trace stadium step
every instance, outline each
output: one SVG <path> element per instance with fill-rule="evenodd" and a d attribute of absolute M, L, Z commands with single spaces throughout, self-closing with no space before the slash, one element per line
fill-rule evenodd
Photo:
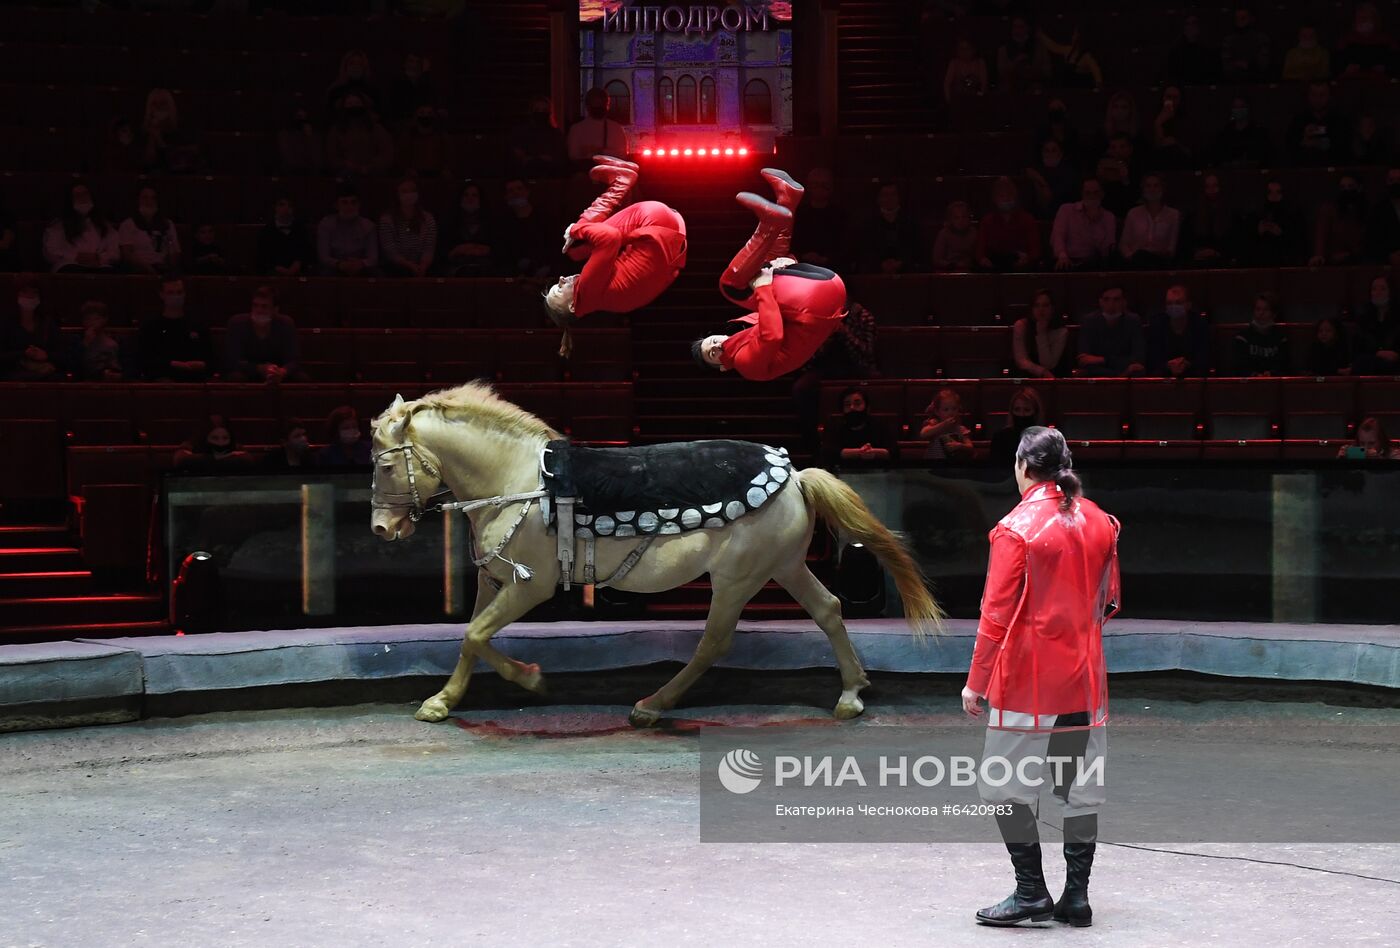
<path fill-rule="evenodd" d="M 145 594 L 103 595 L 21 598 L 0 600 L 0 628 L 15 626 L 60 625 L 120 621 L 131 622 L 154 621 L 164 614 L 162 596 Z"/>

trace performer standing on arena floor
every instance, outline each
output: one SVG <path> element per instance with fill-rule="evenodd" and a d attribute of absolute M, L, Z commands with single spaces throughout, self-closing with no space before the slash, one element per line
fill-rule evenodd
<path fill-rule="evenodd" d="M 1085 498 L 1062 433 L 1036 425 L 1023 432 L 1015 456 L 1015 477 L 1023 499 L 991 530 L 989 565 L 974 653 L 962 701 L 968 715 L 981 716 L 980 698 L 986 697 L 990 706 L 983 761 L 996 756 L 1010 762 L 1012 779 L 1003 785 L 978 784 L 983 802 L 999 805 L 997 822 L 1014 866 L 1017 887 L 1003 902 L 977 912 L 979 923 L 1002 926 L 1052 919 L 1080 927 L 1092 924 L 1087 888 L 1097 840 L 1097 812 L 1105 797 L 1101 771 L 1106 753 L 1107 689 L 1101 624 L 1119 610 L 1120 589 L 1117 553 L 1118 521 Z M 1063 808 L 1066 885 L 1058 904 L 1052 900 L 1044 879 L 1037 823 L 1041 760 L 1072 757 L 1074 767 L 1052 767 L 1054 791 Z"/>
<path fill-rule="evenodd" d="M 619 211 L 636 182 L 640 168 L 634 163 L 600 154 L 589 176 L 608 187 L 565 232 L 564 252 L 573 260 L 586 261 L 581 274 L 564 276 L 545 293 L 545 305 L 551 319 L 565 332 L 560 354 L 567 358 L 572 348 L 569 329 L 577 319 L 596 311 L 629 312 L 653 302 L 675 279 L 686 264 L 686 225 L 680 213 L 660 202 L 644 200 Z"/>
<path fill-rule="evenodd" d="M 750 380 L 770 380 L 801 368 L 841 325 L 846 312 L 846 288 L 837 273 L 814 264 L 800 263 L 790 256 L 793 212 L 802 199 L 803 187 L 782 170 L 763 168 L 762 175 L 774 189 L 776 203 L 746 191 L 736 196 L 738 202 L 756 213 L 760 221 L 754 233 L 722 274 L 719 288 L 728 300 L 748 309 L 758 310 L 728 324 L 728 330 L 698 339 L 692 345 L 692 355 L 700 365 L 733 371 Z"/>

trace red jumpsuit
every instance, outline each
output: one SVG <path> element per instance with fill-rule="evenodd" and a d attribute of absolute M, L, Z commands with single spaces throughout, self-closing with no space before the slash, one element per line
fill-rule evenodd
<path fill-rule="evenodd" d="M 1026 491 L 1020 503 L 993 528 L 987 580 L 981 604 L 981 615 L 967 687 L 987 696 L 990 707 L 1034 716 L 1036 727 L 1053 724 L 1056 715 L 1088 711 L 1090 726 L 1107 723 L 1106 671 L 1102 643 L 1102 623 L 1119 609 L 1120 587 L 1117 553 L 1118 521 L 1082 497 L 1069 513 L 1058 510 L 1063 494 L 1054 482 L 1039 482 Z"/>
<path fill-rule="evenodd" d="M 822 345 L 841 325 L 847 310 L 845 285 L 836 273 L 800 263 L 795 269 L 806 274 L 825 274 L 817 277 L 776 270 L 771 284 L 757 287 L 744 305 L 756 303 L 758 311 L 739 318 L 749 327 L 730 336 L 723 345 L 722 365 L 748 379 L 759 381 L 770 380 L 799 369 L 811 359 Z"/>
<path fill-rule="evenodd" d="M 685 222 L 679 213 L 659 201 L 643 201 L 631 205 L 600 222 L 588 223 L 581 221 L 572 225 L 571 236 L 578 242 L 567 251 L 571 259 L 587 261 L 574 286 L 573 313 L 578 318 L 595 311 L 630 312 L 650 303 L 669 287 L 686 263 L 687 248 Z"/>

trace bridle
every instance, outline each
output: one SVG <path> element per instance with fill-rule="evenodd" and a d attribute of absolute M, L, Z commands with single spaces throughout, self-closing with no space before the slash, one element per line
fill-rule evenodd
<path fill-rule="evenodd" d="M 399 445 L 385 449 L 372 455 L 373 468 L 371 506 L 375 509 L 397 509 L 408 507 L 410 520 L 417 523 L 425 513 L 438 509 L 441 505 L 429 506 L 424 503 L 417 486 L 414 465 L 415 458 L 427 476 L 438 479 L 441 485 L 441 474 L 409 440 Z M 395 492 L 381 492 L 378 486 L 378 478 L 381 459 L 395 453 L 403 453 L 408 490 Z M 438 497 L 451 492 L 445 489 L 427 498 L 429 503 Z"/>

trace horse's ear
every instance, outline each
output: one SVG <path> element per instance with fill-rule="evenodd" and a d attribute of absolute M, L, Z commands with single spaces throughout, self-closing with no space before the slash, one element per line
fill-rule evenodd
<path fill-rule="evenodd" d="M 394 411 L 405 404 L 401 394 L 396 394 L 395 398 L 389 407 L 389 411 Z"/>

